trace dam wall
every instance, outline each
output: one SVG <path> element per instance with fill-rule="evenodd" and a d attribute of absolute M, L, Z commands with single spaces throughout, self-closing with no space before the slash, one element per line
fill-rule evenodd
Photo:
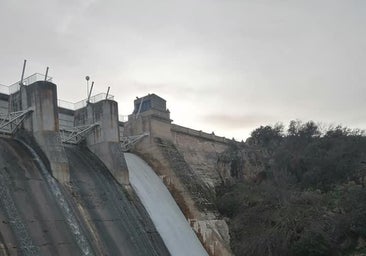
<path fill-rule="evenodd" d="M 68 162 L 59 134 L 59 122 L 57 108 L 57 88 L 55 84 L 47 81 L 38 81 L 26 86 L 22 86 L 19 91 L 11 95 L 9 99 L 9 109 L 12 111 L 18 111 L 31 109 L 33 111 L 29 117 L 24 120 L 22 126 L 25 131 L 33 135 L 34 138 L 47 157 L 51 166 L 53 176 L 60 182 L 64 183 L 69 181 L 69 169 Z"/>
<path fill-rule="evenodd" d="M 194 171 L 203 181 L 206 184 L 211 188 L 213 193 L 215 193 L 214 188 L 222 183 L 226 179 L 225 174 L 220 172 L 217 168 L 218 155 L 228 149 L 229 145 L 233 143 L 233 141 L 224 137 L 217 136 L 212 133 L 208 133 L 173 124 L 171 125 L 172 141 L 184 158 Z"/>
<path fill-rule="evenodd" d="M 166 187 L 161 180 L 151 168 L 140 158 L 130 153 L 125 153 L 125 156 L 130 173 L 131 183 L 146 209 L 150 214 L 151 218 L 165 243 L 172 256 L 183 256 L 190 255 L 205 256 L 207 253 L 189 225 L 189 224 Z"/>
<path fill-rule="evenodd" d="M 4 94 L 0 93 L 0 113 L 6 113 L 8 112 L 9 104 L 9 95 Z"/>
<path fill-rule="evenodd" d="M 134 103 L 134 110 L 126 122 L 119 121 L 118 108 L 117 102 L 106 97 L 95 101 L 83 101 L 80 106 L 67 108 L 60 105 L 57 99 L 56 85 L 46 81 L 39 81 L 23 87 L 18 91 L 0 99 L 4 103 L 3 109 L 6 110 L 6 100 L 8 100 L 8 112 L 21 110 L 32 109 L 32 115 L 24 120 L 21 129 L 25 134 L 32 135 L 48 161 L 52 175 L 62 184 L 69 184 L 73 182 L 83 182 L 75 178 L 79 169 L 74 167 L 76 160 L 71 152 L 70 147 L 62 141 L 60 130 L 72 135 L 77 130 L 81 127 L 89 127 L 89 131 L 82 135 L 78 135 L 81 139 L 80 146 L 84 147 L 97 157 L 119 184 L 126 188 L 130 188 L 128 171 L 120 143 L 122 137 L 137 136 L 145 133 L 149 133 L 131 149 L 146 161 L 162 179 L 207 251 L 212 256 L 231 255 L 229 231 L 226 222 L 220 218 L 215 205 L 215 188 L 225 179 L 216 166 L 218 155 L 230 146 L 231 140 L 208 133 L 173 124 L 170 118 L 170 112 L 166 107 L 166 101 L 155 94 L 150 94 L 144 97 L 136 99 Z M 78 209 L 84 211 L 79 204 L 72 204 Z M 89 215 L 80 218 L 89 219 Z M 92 225 L 92 231 L 98 228 Z M 83 226 L 90 224 L 84 222 Z M 98 244 L 100 240 L 93 241 Z"/>
<path fill-rule="evenodd" d="M 86 107 L 76 110 L 74 117 L 76 126 L 97 124 L 96 128 L 86 137 L 86 144 L 91 151 L 99 157 L 108 168 L 119 183 L 125 185 L 129 185 L 127 166 L 124 157 L 122 149 L 120 145 L 120 139 L 118 115 L 118 105 L 116 101 L 106 99 L 95 103 L 89 103 Z"/>
<path fill-rule="evenodd" d="M 1 112 L 6 117 L 3 121 L 11 119 L 8 114 L 31 109 L 31 113 L 25 117 L 16 133 L 10 134 L 10 138 L 0 138 L 0 255 L 87 255 L 166 256 L 170 254 L 140 200 L 128 183 L 127 168 L 121 179 L 115 171 L 123 165 L 124 158 L 119 143 L 118 103 L 109 99 L 87 103 L 76 110 L 58 107 L 56 85 L 50 82 L 39 81 L 20 88 L 11 94 L 0 94 Z M 66 144 L 61 137 L 60 128 L 71 135 L 82 126 L 95 125 L 96 128 L 91 130 L 78 145 Z M 64 163 L 67 169 L 62 169 Z"/>
<path fill-rule="evenodd" d="M 170 118 L 170 113 L 166 106 L 166 101 L 154 94 L 150 94 L 144 97 L 136 99 L 134 105 L 134 112 L 130 115 L 128 120 L 124 125 L 124 136 L 131 136 L 145 133 L 150 134 L 135 146 L 134 150 L 139 153 L 144 154 L 151 154 L 156 155 L 162 141 L 169 143 L 175 147 L 182 156 L 194 173 L 208 186 L 213 190 L 225 180 L 224 174 L 218 172 L 216 166 L 218 159 L 218 155 L 227 150 L 229 146 L 236 142 L 227 138 L 215 135 L 214 133 L 209 133 L 174 124 Z"/>
<path fill-rule="evenodd" d="M 58 112 L 59 126 L 60 130 L 63 129 L 72 129 L 75 125 L 75 119 L 74 117 L 75 111 L 73 110 L 60 107 L 58 107 Z"/>
<path fill-rule="evenodd" d="M 88 148 L 71 145 L 66 146 L 65 150 L 70 166 L 70 184 L 59 183 L 50 175 L 51 171 L 43 161 L 43 157 L 33 150 L 33 145 L 27 145 L 13 139 L 0 138 L 0 255 L 90 255 L 161 256 L 170 255 L 139 199 L 133 190 L 120 186 L 105 166 Z"/>
<path fill-rule="evenodd" d="M 69 170 L 68 163 L 63 146 L 64 142 L 60 132 L 62 130 L 64 134 L 77 137 L 78 141 L 85 140 L 87 145 L 104 163 L 109 168 L 113 175 L 121 184 L 128 185 L 128 173 L 127 168 L 120 145 L 120 133 L 118 117 L 118 104 L 109 97 L 101 94 L 94 96 L 88 100 L 84 100 L 74 104 L 57 100 L 57 89 L 56 85 L 48 81 L 35 81 L 26 85 L 17 83 L 7 88 L 1 87 L 3 93 L 0 94 L 0 112 L 5 114 L 21 111 L 31 110 L 32 112 L 21 124 L 22 132 L 32 135 L 41 148 L 45 153 L 50 164 L 53 176 L 61 182 L 69 182 Z M 81 131 L 80 126 L 92 126 L 95 125 L 96 129 L 91 129 L 88 134 L 75 134 Z M 9 95 L 5 93 L 9 91 Z"/>
<path fill-rule="evenodd" d="M 134 103 L 134 110 L 124 125 L 124 136 L 131 136 L 146 133 L 150 134 L 136 144 L 132 151 L 142 157 L 156 172 L 160 176 L 193 228 L 210 255 L 231 255 L 229 231 L 226 222 L 221 219 L 215 206 L 215 186 L 219 185 L 223 180 L 216 166 L 218 159 L 218 155 L 227 149 L 232 141 L 222 137 L 173 124 L 170 118 L 170 113 L 166 106 L 166 101 L 155 94 L 150 94 L 141 98 L 136 99 Z"/>

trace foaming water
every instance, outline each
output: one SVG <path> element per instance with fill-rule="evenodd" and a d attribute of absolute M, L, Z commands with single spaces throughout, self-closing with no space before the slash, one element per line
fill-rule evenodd
<path fill-rule="evenodd" d="M 38 164 L 41 171 L 42 175 L 46 181 L 50 188 L 52 193 L 57 200 L 56 200 L 64 215 L 72 233 L 81 251 L 82 255 L 93 256 L 94 254 L 85 236 L 82 232 L 77 220 L 72 211 L 61 191 L 57 182 L 51 175 L 45 166 L 43 162 L 33 148 L 32 148 L 24 142 L 20 141 L 29 151 L 32 155 L 34 159 Z"/>
<path fill-rule="evenodd" d="M 130 153 L 125 153 L 125 157 L 129 171 L 130 182 L 150 216 L 156 228 L 160 234 L 171 255 L 176 256 L 201 256 L 208 255 L 190 226 L 173 198 L 159 177 L 155 173 L 147 163 L 137 156 Z"/>

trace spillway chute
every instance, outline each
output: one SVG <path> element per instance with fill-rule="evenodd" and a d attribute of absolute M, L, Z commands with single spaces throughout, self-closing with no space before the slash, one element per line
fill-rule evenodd
<path fill-rule="evenodd" d="M 139 157 L 130 153 L 125 153 L 125 157 L 129 171 L 131 185 L 132 185 L 150 216 L 156 228 L 160 234 L 168 249 L 172 256 L 203 256 L 208 255 L 190 226 L 188 222 L 163 182 L 155 173 L 151 167 Z"/>

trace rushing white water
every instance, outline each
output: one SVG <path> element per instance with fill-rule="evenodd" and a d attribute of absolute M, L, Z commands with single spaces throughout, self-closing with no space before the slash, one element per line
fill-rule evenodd
<path fill-rule="evenodd" d="M 156 228 L 172 256 L 201 256 L 208 255 L 188 223 L 183 214 L 167 189 L 159 177 L 155 173 L 147 163 L 137 156 L 129 153 L 124 153 L 129 171 L 130 182 L 150 216 Z"/>
<path fill-rule="evenodd" d="M 20 141 L 30 152 L 39 166 L 42 174 L 49 186 L 53 195 L 54 195 L 57 200 L 58 205 L 59 205 L 74 236 L 78 245 L 81 250 L 82 255 L 89 256 L 93 256 L 94 254 L 85 236 L 82 231 L 81 227 L 80 227 L 76 218 L 61 191 L 57 182 L 51 175 L 48 171 L 43 162 L 33 148 L 32 148 L 24 142 Z"/>

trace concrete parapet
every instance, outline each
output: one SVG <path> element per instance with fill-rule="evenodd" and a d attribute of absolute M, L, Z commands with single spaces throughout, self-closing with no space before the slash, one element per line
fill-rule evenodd
<path fill-rule="evenodd" d="M 118 110 L 118 103 L 112 100 L 105 100 L 95 103 L 90 103 L 84 108 L 75 111 L 75 126 L 88 125 L 98 123 L 99 125 L 87 136 L 86 141 L 88 148 L 99 157 L 99 158 L 106 166 L 119 183 L 125 185 L 129 184 L 128 171 L 127 167 L 120 144 L 119 135 Z"/>
<path fill-rule="evenodd" d="M 149 133 L 150 138 L 158 137 L 168 139 L 172 139 L 171 130 L 171 123 L 170 119 L 159 118 L 159 116 L 153 114 L 154 111 L 150 111 L 138 116 L 130 116 L 128 121 L 124 127 L 124 135 L 126 136 L 139 135 L 145 133 Z M 150 140 L 147 138 L 143 140 Z"/>
<path fill-rule="evenodd" d="M 20 91 L 20 94 L 10 97 L 10 100 L 16 100 L 16 102 L 10 102 L 9 106 L 20 107 L 24 110 L 30 108 L 34 109 L 32 115 L 28 118 L 24 120 L 23 126 L 25 130 L 32 133 L 36 141 L 49 160 L 53 176 L 61 183 L 68 182 L 70 177 L 68 161 L 59 135 L 59 127 L 57 109 L 57 90 L 56 85 L 50 82 L 43 81 L 39 81 L 27 86 L 23 86 Z"/>
<path fill-rule="evenodd" d="M 229 144 L 231 141 L 231 140 L 224 137 L 216 136 L 216 135 L 212 133 L 208 133 L 200 131 L 185 127 L 174 124 L 172 124 L 171 129 L 172 132 L 183 133 L 187 135 L 194 136 L 199 138 L 216 142 L 225 144 Z"/>

